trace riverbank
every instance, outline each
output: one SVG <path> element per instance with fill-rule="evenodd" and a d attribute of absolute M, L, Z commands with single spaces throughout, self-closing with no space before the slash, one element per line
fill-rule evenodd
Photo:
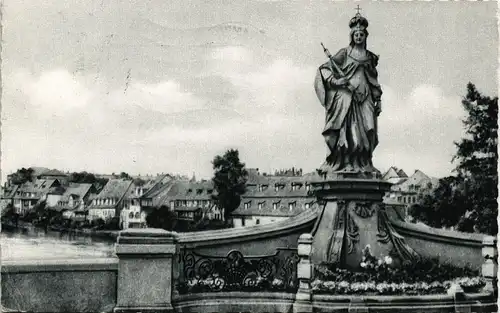
<path fill-rule="evenodd" d="M 30 223 L 19 221 L 17 225 L 10 222 L 6 222 L 2 221 L 2 232 L 19 232 L 26 233 L 31 231 L 35 232 L 42 231 L 49 231 L 56 232 L 62 234 L 66 234 L 78 236 L 87 236 L 93 238 L 98 238 L 107 239 L 115 241 L 119 234 L 119 230 L 104 230 L 82 229 L 74 229 L 59 227 L 52 226 L 48 226 L 47 228 L 36 226 Z"/>

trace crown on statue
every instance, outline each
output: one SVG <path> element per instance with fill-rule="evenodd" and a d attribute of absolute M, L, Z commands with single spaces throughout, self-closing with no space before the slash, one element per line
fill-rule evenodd
<path fill-rule="evenodd" d="M 367 19 L 365 18 L 358 12 L 350 21 L 349 23 L 349 27 L 354 31 L 358 31 L 358 30 L 362 31 L 366 29 L 367 28 L 369 24 Z"/>

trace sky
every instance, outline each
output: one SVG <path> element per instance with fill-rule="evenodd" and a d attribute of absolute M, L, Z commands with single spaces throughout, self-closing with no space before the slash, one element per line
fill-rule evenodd
<path fill-rule="evenodd" d="M 455 150 L 453 142 L 461 138 L 464 113 L 461 103 L 468 81 L 473 82 L 482 93 L 497 96 L 498 33 L 495 2 L 369 2 L 229 0 L 225 1 L 153 0 L 128 1 L 112 0 L 55 0 L 51 1 L 3 0 L 1 167 L 3 177 L 21 167 L 42 166 L 69 171 L 88 171 L 101 173 L 122 172 L 133 174 L 175 173 L 209 179 L 213 173 L 211 159 L 231 148 L 238 149 L 245 166 L 265 172 L 294 167 L 312 172 L 323 163 L 327 149 L 321 134 L 324 124 L 324 111 L 315 94 L 313 84 L 317 67 L 326 61 L 320 41 L 334 53 L 349 43 L 349 21 L 359 3 L 362 15 L 369 20 L 368 49 L 380 56 L 378 71 L 383 90 L 381 114 L 379 118 L 379 144 L 374 153 L 374 165 L 383 171 L 395 165 L 410 174 L 419 169 L 434 177 L 448 176 L 454 167 L 451 160 Z"/>

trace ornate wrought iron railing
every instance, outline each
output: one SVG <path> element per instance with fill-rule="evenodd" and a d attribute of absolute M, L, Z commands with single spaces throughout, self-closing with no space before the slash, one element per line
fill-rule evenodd
<path fill-rule="evenodd" d="M 180 294 L 206 292 L 233 291 L 269 291 L 296 292 L 298 287 L 297 266 L 299 260 L 297 249 L 283 248 L 278 248 L 275 254 L 260 256 L 245 256 L 237 250 L 232 250 L 225 256 L 213 256 L 200 254 L 191 250 L 181 249 L 178 260 L 179 264 L 179 275 L 177 285 L 177 289 Z"/>

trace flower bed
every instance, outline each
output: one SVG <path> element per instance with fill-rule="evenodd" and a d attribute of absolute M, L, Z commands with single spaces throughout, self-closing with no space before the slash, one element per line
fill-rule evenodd
<path fill-rule="evenodd" d="M 364 249 L 363 258 L 360 263 L 359 271 L 350 271 L 339 268 L 333 264 L 323 264 L 315 267 L 315 279 L 312 283 L 312 291 L 317 294 L 349 294 L 410 295 L 444 294 L 454 284 L 460 285 L 466 292 L 477 292 L 485 285 L 485 281 L 478 272 L 467 268 L 460 268 L 447 264 L 441 264 L 435 260 L 422 259 L 414 262 L 406 262 L 399 267 L 394 267 L 392 259 L 388 256 L 379 258 L 373 257 L 368 246 Z"/>
<path fill-rule="evenodd" d="M 288 284 L 283 280 L 276 278 L 271 280 L 271 278 L 259 276 L 244 280 L 243 284 L 237 283 L 228 283 L 221 277 L 211 277 L 204 279 L 191 279 L 185 283 L 178 284 L 178 290 L 181 294 L 192 293 L 214 292 L 221 291 L 244 291 L 249 292 L 264 291 L 287 292 L 295 293 L 297 291 L 297 287 L 294 281 L 289 282 Z"/>

